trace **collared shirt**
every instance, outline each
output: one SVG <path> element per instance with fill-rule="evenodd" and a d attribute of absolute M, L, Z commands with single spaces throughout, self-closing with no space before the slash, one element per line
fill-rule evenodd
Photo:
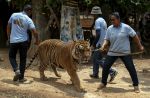
<path fill-rule="evenodd" d="M 105 20 L 101 17 L 100 16 L 97 20 L 96 18 L 95 24 L 95 28 L 96 30 L 100 30 L 99 34 L 100 32 L 100 37 L 97 43 L 96 42 L 96 47 L 98 47 L 98 46 L 103 44 L 106 33 L 107 28 L 107 24 Z"/>
<path fill-rule="evenodd" d="M 28 40 L 28 37 L 27 30 L 31 29 L 35 29 L 35 26 L 32 20 L 30 20 L 32 19 L 28 17 L 25 12 L 21 12 L 17 13 L 13 13 L 10 18 L 8 22 L 11 26 L 10 42 L 11 43 L 16 43 L 23 42 Z"/>
<path fill-rule="evenodd" d="M 131 53 L 130 45 L 129 36 L 132 37 L 133 37 L 137 34 L 136 33 L 129 25 L 122 23 L 121 23 L 119 27 L 115 27 L 112 25 L 108 27 L 106 34 L 105 39 L 110 41 L 110 46 L 108 54 L 110 56 L 122 56 L 127 55 Z M 114 53 L 117 52 L 119 53 Z"/>

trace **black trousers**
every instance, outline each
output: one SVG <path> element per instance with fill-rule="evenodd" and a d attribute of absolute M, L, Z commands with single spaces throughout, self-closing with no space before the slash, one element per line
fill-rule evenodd
<path fill-rule="evenodd" d="M 93 75 L 98 75 L 99 73 L 99 67 L 100 65 L 102 69 L 104 66 L 105 60 L 104 60 L 101 52 L 99 51 L 94 51 L 92 55 L 93 69 Z M 114 72 L 116 72 L 116 70 L 112 68 L 110 68 L 109 73 L 111 75 L 113 75 Z M 97 47 L 96 49 L 98 49 Z"/>
<path fill-rule="evenodd" d="M 104 67 L 102 73 L 102 83 L 106 85 L 107 85 L 107 80 L 109 72 L 110 69 L 114 62 L 119 58 L 122 60 L 128 71 L 131 77 L 133 84 L 133 86 L 138 86 L 139 83 L 136 70 L 134 65 L 132 57 L 129 55 L 125 56 L 107 56 L 104 63 Z"/>
<path fill-rule="evenodd" d="M 10 43 L 9 58 L 11 64 L 14 71 L 14 72 L 19 69 L 21 74 L 20 79 L 23 79 L 24 77 L 25 70 L 26 64 L 27 53 L 28 45 L 28 41 L 24 41 L 26 42 L 14 43 Z M 16 60 L 16 56 L 19 49 L 20 61 L 19 66 Z"/>

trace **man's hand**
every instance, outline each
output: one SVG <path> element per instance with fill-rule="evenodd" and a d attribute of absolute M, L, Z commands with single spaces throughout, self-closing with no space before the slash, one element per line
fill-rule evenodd
<path fill-rule="evenodd" d="M 98 49 L 100 50 L 98 51 L 104 52 L 102 53 L 107 53 L 108 51 L 108 49 L 102 47 Z"/>
<path fill-rule="evenodd" d="M 99 51 L 104 52 L 106 50 L 103 48 L 99 48 Z"/>
<path fill-rule="evenodd" d="M 102 46 L 99 50 L 102 52 L 108 52 L 109 46 L 109 41 L 108 40 L 104 40 L 104 42 Z"/>
<path fill-rule="evenodd" d="M 138 36 L 137 35 L 133 37 L 134 42 L 136 43 L 138 47 L 141 52 L 144 52 L 144 48 L 141 43 Z"/>
<path fill-rule="evenodd" d="M 34 44 L 37 45 L 39 45 L 40 41 L 39 42 L 38 34 L 36 30 L 37 29 L 31 29 L 31 31 L 34 36 L 35 40 L 36 40 Z"/>
<path fill-rule="evenodd" d="M 139 48 L 140 51 L 143 52 L 144 52 L 144 47 L 141 45 Z"/>

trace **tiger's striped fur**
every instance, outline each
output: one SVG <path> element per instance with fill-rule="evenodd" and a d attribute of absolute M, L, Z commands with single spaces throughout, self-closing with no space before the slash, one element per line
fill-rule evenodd
<path fill-rule="evenodd" d="M 40 62 L 39 70 L 40 74 L 40 78 L 43 80 L 45 80 L 47 79 L 44 73 L 44 70 L 49 66 L 51 66 L 56 76 L 60 77 L 60 76 L 57 72 L 56 67 L 60 66 L 64 68 L 70 76 L 73 83 L 77 90 L 77 91 L 81 91 L 83 90 L 81 86 L 80 85 L 80 81 L 76 72 L 77 70 L 77 65 L 80 59 L 82 62 L 82 60 L 89 59 L 91 55 L 90 45 L 88 41 L 75 41 L 77 42 L 72 41 L 68 42 L 64 42 L 60 40 L 54 39 L 48 39 L 50 40 L 46 40 L 39 44 L 37 51 L 33 59 L 32 58 L 30 65 L 35 57 L 36 56 L 37 56 Z"/>

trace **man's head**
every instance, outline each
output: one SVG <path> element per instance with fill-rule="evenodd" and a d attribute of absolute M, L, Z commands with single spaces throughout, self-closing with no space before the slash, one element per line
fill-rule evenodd
<path fill-rule="evenodd" d="M 94 6 L 92 9 L 91 13 L 94 17 L 95 19 L 101 15 L 102 13 L 101 8 L 98 6 Z"/>
<path fill-rule="evenodd" d="M 111 21 L 114 26 L 118 27 L 120 24 L 120 16 L 118 12 L 114 12 L 113 14 L 112 12 L 110 19 L 111 17 Z"/>
<path fill-rule="evenodd" d="M 32 6 L 28 4 L 24 6 L 23 11 L 29 16 L 31 16 L 32 12 Z"/>

